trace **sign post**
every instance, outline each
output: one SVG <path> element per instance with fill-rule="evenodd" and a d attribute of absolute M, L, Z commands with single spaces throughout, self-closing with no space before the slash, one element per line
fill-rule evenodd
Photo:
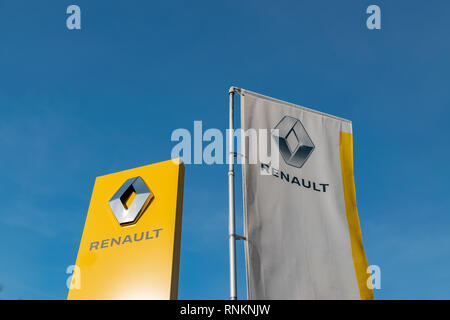
<path fill-rule="evenodd" d="M 77 287 L 71 286 L 67 298 L 71 300 L 84 299 L 177 299 L 178 289 L 184 173 L 184 165 L 178 158 L 154 164 L 97 177 L 95 183 L 76 262 L 75 272 L 80 272 L 76 277 L 80 282 Z"/>

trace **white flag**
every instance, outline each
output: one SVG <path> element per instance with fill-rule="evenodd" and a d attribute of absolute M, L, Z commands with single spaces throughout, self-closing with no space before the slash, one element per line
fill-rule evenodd
<path fill-rule="evenodd" d="M 250 130 L 268 130 L 272 145 L 271 156 L 279 155 L 279 161 L 272 161 L 259 157 L 256 164 L 243 163 L 244 218 L 246 243 L 247 288 L 249 299 L 373 299 L 373 292 L 367 285 L 370 276 L 367 272 L 368 265 L 362 243 L 362 238 L 356 204 L 353 170 L 352 125 L 349 121 L 247 91 L 241 90 L 242 129 L 244 133 Z M 243 136 L 242 144 L 245 158 L 249 160 L 250 141 Z M 262 147 L 259 140 L 258 148 Z"/>

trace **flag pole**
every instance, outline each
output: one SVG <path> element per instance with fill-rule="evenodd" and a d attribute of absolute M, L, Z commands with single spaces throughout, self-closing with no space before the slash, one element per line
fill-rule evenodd
<path fill-rule="evenodd" d="M 236 273 L 236 245 L 235 222 L 235 207 L 234 194 L 235 196 L 234 187 L 234 97 L 235 87 L 230 87 L 229 92 L 229 130 L 228 134 L 229 148 L 228 158 L 229 164 L 228 176 L 229 198 L 229 245 L 230 289 L 230 300 L 237 300 Z"/>

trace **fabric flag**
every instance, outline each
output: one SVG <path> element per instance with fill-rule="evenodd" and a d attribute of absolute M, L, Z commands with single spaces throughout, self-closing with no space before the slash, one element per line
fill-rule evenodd
<path fill-rule="evenodd" d="M 353 168 L 352 124 L 350 121 L 240 89 L 241 99 L 242 149 L 244 153 L 243 180 L 244 222 L 248 299 L 373 299 L 373 292 L 367 285 L 371 282 L 367 259 L 364 252 L 356 201 Z M 251 164 L 250 130 L 267 132 L 268 157 L 260 157 Z M 258 150 L 265 148 L 258 136 Z M 272 159 L 279 154 L 278 164 Z"/>

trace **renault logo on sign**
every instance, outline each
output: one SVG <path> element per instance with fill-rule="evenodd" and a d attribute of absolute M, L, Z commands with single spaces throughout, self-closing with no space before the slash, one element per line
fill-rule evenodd
<path fill-rule="evenodd" d="M 75 265 L 80 267 L 81 281 L 80 289 L 70 287 L 67 300 L 80 300 L 177 299 L 179 276 L 184 176 L 185 168 L 180 159 L 169 160 L 96 177 L 88 212 L 86 218 Z"/>
<path fill-rule="evenodd" d="M 278 134 L 275 133 L 273 136 L 278 144 L 280 152 L 285 162 L 290 165 L 299 168 L 303 166 L 314 149 L 315 147 L 311 139 L 302 124 L 298 119 L 289 116 L 285 116 L 275 127 L 274 129 L 278 130 Z"/>
<path fill-rule="evenodd" d="M 152 192 L 149 189 L 142 178 L 138 176 L 127 180 L 124 183 L 112 197 L 109 202 L 109 205 L 119 224 L 124 225 L 135 223 L 146 208 L 153 196 Z"/>

